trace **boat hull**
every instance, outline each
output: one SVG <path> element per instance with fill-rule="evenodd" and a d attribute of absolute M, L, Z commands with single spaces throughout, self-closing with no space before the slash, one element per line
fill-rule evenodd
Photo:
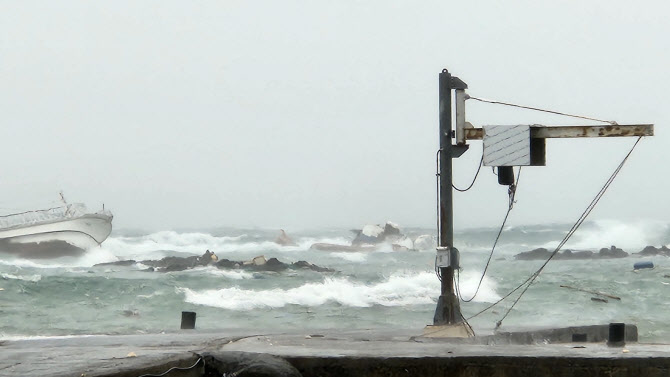
<path fill-rule="evenodd" d="M 101 214 L 88 214 L 77 217 L 50 221 L 36 224 L 20 226 L 0 230 L 0 252 L 15 254 L 30 258 L 48 258 L 79 255 L 88 249 L 99 245 L 108 237 L 112 229 L 112 216 Z"/>

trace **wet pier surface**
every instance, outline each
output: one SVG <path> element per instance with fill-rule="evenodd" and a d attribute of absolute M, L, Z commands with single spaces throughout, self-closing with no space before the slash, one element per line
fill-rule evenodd
<path fill-rule="evenodd" d="M 481 337 L 476 341 L 421 337 L 421 330 L 308 331 L 286 334 L 236 330 L 217 333 L 192 330 L 168 334 L 71 337 L 0 341 L 0 376 L 129 376 L 158 375 L 172 370 L 164 376 L 218 376 L 235 373 L 238 377 L 262 375 L 311 376 L 430 376 L 435 375 L 472 376 L 670 376 L 670 345 L 660 344 L 628 343 L 622 347 L 609 347 L 602 341 L 579 343 L 527 344 L 509 344 L 509 337 Z M 267 366 L 272 372 L 266 375 L 258 372 Z M 283 365 L 273 365 L 274 360 Z"/>

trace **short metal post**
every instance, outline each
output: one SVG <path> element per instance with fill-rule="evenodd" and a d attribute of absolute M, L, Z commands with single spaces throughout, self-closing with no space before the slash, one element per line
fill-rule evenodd
<path fill-rule="evenodd" d="M 607 345 L 611 347 L 623 347 L 625 344 L 625 323 L 609 323 L 609 333 Z"/>
<path fill-rule="evenodd" d="M 181 324 L 181 329 L 193 329 L 195 328 L 196 318 L 196 312 L 184 311 L 182 311 Z"/>

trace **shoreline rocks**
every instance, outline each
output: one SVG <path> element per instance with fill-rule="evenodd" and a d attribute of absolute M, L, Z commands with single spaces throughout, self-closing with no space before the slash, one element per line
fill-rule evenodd
<path fill-rule="evenodd" d="M 563 251 L 559 251 L 553 258 L 555 260 L 574 260 L 597 259 L 605 259 L 624 258 L 630 255 L 629 254 L 616 246 L 612 246 L 609 248 L 601 248 L 598 253 L 587 250 L 575 250 L 567 249 Z M 553 253 L 545 248 L 539 248 L 529 251 L 520 253 L 514 256 L 515 260 L 547 260 L 551 255 Z"/>
<path fill-rule="evenodd" d="M 159 260 L 146 260 L 142 261 L 128 260 L 114 262 L 94 264 L 94 267 L 109 266 L 130 266 L 139 263 L 150 267 L 144 271 L 170 272 L 177 271 L 181 271 L 203 266 L 213 266 L 220 269 L 240 269 L 261 272 L 278 272 L 289 270 L 307 269 L 317 272 L 337 272 L 332 269 L 318 266 L 302 260 L 294 263 L 284 263 L 275 258 L 266 259 L 263 255 L 254 258 L 248 261 L 234 261 L 226 259 L 220 259 L 214 254 L 208 250 L 201 256 L 177 257 L 166 257 Z"/>

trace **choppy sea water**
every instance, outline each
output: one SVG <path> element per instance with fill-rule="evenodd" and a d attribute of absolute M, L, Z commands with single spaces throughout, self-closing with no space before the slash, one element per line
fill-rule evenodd
<path fill-rule="evenodd" d="M 434 273 L 435 250 L 393 251 L 388 245 L 375 252 L 326 252 L 308 249 L 315 242 L 349 244 L 355 235 L 346 229 L 286 230 L 299 246 L 282 247 L 274 243 L 279 230 L 227 228 L 203 231 L 165 231 L 150 233 L 117 231 L 99 248 L 92 249 L 81 257 L 49 260 L 27 260 L 0 253 L 0 339 L 89 334 L 127 334 L 169 332 L 179 329 L 181 311 L 196 311 L 198 329 L 256 329 L 274 332 L 331 328 L 354 329 L 387 328 L 421 329 L 432 321 L 440 285 Z M 624 322 L 638 324 L 641 341 L 668 341 L 670 336 L 665 314 L 670 311 L 670 259 L 665 257 L 642 258 L 633 255 L 624 259 L 552 261 L 505 320 L 501 328 L 563 326 Z M 479 293 L 473 302 L 460 304 L 464 315 L 469 317 L 499 299 L 534 272 L 544 261 L 515 261 L 513 255 L 539 247 L 554 248 L 569 227 L 558 224 L 515 227 L 504 232 Z M 205 267 L 179 272 L 146 272 L 143 265 L 93 267 L 97 263 L 129 259 L 142 260 L 174 256 L 200 255 L 208 248 L 220 257 L 235 260 L 249 260 L 256 256 L 275 257 L 286 263 L 302 260 L 338 271 L 322 273 L 302 269 L 277 273 L 228 270 Z M 566 248 L 595 251 L 615 244 L 632 255 L 647 245 L 661 246 L 670 243 L 670 228 L 665 224 L 645 222 L 627 223 L 608 221 L 585 223 Z M 474 293 L 497 229 L 483 228 L 457 231 L 454 239 L 461 253 L 460 287 L 464 297 L 469 298 Z M 469 321 L 475 329 L 491 329 L 511 304 L 510 300 Z M 604 292 L 621 297 L 621 301 L 595 302 L 590 294 L 563 289 L 560 284 Z M 657 268 L 633 272 L 633 263 L 651 259 Z M 436 233 L 431 229 L 403 229 L 410 236 Z"/>

